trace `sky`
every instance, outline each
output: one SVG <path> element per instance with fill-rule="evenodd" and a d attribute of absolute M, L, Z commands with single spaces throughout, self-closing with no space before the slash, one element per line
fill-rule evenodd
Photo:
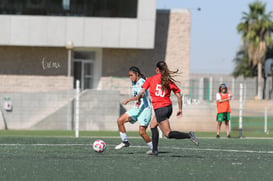
<path fill-rule="evenodd" d="M 233 60 L 235 57 L 237 52 L 242 44 L 241 41 L 241 36 L 237 31 L 236 27 L 240 22 L 244 12 L 249 12 L 248 4 L 255 2 L 255 0 L 157 0 L 157 9 L 189 9 L 191 12 L 191 28 L 190 71 L 191 73 L 230 74 L 232 73 L 235 65 Z M 266 3 L 266 12 L 273 11 L 273 0 L 260 0 L 261 2 Z M 197 8 L 201 8 L 200 12 Z"/>

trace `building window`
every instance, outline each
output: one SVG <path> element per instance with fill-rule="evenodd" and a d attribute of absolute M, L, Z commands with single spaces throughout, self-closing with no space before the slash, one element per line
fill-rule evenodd
<path fill-rule="evenodd" d="M 35 15 L 58 16 L 73 16 L 96 17 L 106 17 L 129 18 L 137 18 L 137 12 L 138 0 L 0 0 L 0 14 L 30 15 Z"/>

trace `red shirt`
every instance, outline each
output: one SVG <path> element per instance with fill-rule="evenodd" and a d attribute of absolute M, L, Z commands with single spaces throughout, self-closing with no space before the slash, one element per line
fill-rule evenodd
<path fill-rule="evenodd" d="M 163 92 L 161 88 L 161 75 L 160 73 L 146 79 L 146 80 L 142 86 L 143 88 L 147 90 L 149 87 L 149 91 L 152 101 L 153 109 L 157 109 L 163 107 L 171 105 L 172 103 L 170 99 L 170 96 L 172 90 L 175 93 L 179 93 L 180 91 L 180 90 L 176 85 L 175 83 L 169 80 L 169 82 L 170 90 L 167 90 L 167 89 Z"/>

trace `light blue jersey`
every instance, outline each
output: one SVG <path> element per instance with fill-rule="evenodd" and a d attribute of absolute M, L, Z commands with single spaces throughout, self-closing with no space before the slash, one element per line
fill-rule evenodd
<path fill-rule="evenodd" d="M 142 88 L 143 83 L 144 85 L 145 80 L 142 78 L 140 78 L 136 83 L 132 82 L 132 89 L 134 98 L 136 96 L 137 96 Z M 150 102 L 148 90 L 147 91 L 146 89 L 145 94 L 143 98 L 141 98 L 141 105 L 138 107 L 141 109 L 149 107 L 151 107 L 151 102 Z"/>
<path fill-rule="evenodd" d="M 137 120 L 141 126 L 148 126 L 151 120 L 152 112 L 152 108 L 151 103 L 149 98 L 149 94 L 147 90 L 145 91 L 145 95 L 142 99 L 141 97 L 141 103 L 139 107 L 138 108 L 135 103 L 134 105 L 135 106 L 126 113 L 129 114 L 129 115 L 133 120 L 130 121 L 133 125 Z M 143 78 L 140 78 L 136 83 L 132 82 L 132 89 L 134 97 L 137 96 L 142 88 L 141 86 L 142 86 L 145 81 Z"/>

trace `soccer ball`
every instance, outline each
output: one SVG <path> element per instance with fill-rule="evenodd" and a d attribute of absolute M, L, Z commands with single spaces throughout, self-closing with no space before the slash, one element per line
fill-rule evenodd
<path fill-rule="evenodd" d="M 106 145 L 104 141 L 102 140 L 98 140 L 94 141 L 94 142 L 92 146 L 94 151 L 100 153 L 101 153 L 106 149 Z"/>

